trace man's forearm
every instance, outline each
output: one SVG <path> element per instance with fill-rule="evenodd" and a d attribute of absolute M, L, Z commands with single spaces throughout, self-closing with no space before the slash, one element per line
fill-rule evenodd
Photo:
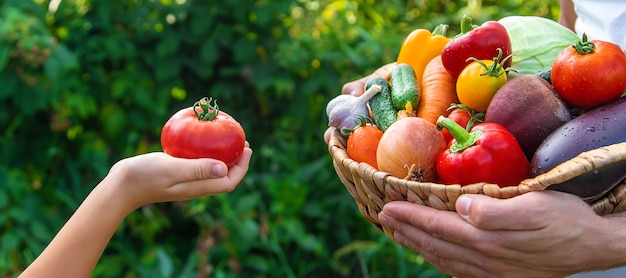
<path fill-rule="evenodd" d="M 559 0 L 560 8 L 560 16 L 558 22 L 562 25 L 568 28 L 573 31 L 575 31 L 575 23 L 577 16 L 575 10 L 574 5 L 572 0 Z"/>

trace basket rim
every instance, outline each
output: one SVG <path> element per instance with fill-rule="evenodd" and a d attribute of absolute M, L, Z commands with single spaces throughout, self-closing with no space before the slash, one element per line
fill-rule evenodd
<path fill-rule="evenodd" d="M 427 182 L 407 180 L 396 177 L 388 173 L 377 169 L 367 163 L 354 161 L 347 155 L 346 139 L 341 134 L 339 130 L 333 127 L 329 127 L 330 131 L 330 137 L 328 143 L 328 147 L 331 157 L 336 163 L 340 163 L 349 167 L 357 167 L 371 175 L 376 175 L 382 177 L 386 182 L 406 184 L 407 187 L 415 187 L 426 186 L 434 190 L 458 190 L 460 194 L 471 193 L 486 194 L 495 197 L 505 198 L 514 196 L 537 190 L 543 190 L 551 185 L 560 183 L 571 179 L 579 175 L 590 172 L 613 163 L 626 160 L 626 142 L 612 144 L 595 149 L 583 152 L 573 158 L 558 165 L 549 171 L 534 177 L 530 177 L 522 181 L 518 185 L 502 186 L 502 187 L 497 184 L 485 182 L 474 183 L 465 185 L 455 184 L 445 184 L 434 182 Z"/>

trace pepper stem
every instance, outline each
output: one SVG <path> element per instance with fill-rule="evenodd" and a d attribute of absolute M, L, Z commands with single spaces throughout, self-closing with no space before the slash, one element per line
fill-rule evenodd
<path fill-rule="evenodd" d="M 205 121 L 210 121 L 216 118 L 218 114 L 219 110 L 219 106 L 217 104 L 217 100 L 210 98 L 205 97 L 195 103 L 192 108 L 198 120 Z M 202 111 L 198 112 L 195 107 L 200 107 Z M 213 106 L 211 103 L 212 99 L 213 101 Z"/>
<path fill-rule="evenodd" d="M 432 36 L 439 35 L 443 36 L 445 37 L 447 32 L 449 28 L 450 27 L 446 24 L 440 24 L 435 27 L 431 34 Z"/>
<path fill-rule="evenodd" d="M 476 144 L 478 138 L 482 135 L 482 131 L 478 130 L 479 131 L 468 132 L 467 130 L 451 119 L 447 118 L 443 116 L 439 116 L 436 125 L 439 130 L 446 128 L 456 141 L 449 149 L 450 152 L 460 152 Z"/>
<path fill-rule="evenodd" d="M 456 36 L 460 36 L 465 34 L 472 30 L 477 28 L 479 26 L 472 23 L 473 21 L 471 17 L 467 15 L 463 15 L 463 16 L 460 23 L 460 34 Z"/>

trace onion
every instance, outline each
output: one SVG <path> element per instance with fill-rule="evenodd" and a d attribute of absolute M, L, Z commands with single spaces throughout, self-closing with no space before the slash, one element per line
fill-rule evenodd
<path fill-rule="evenodd" d="M 422 118 L 416 117 L 407 117 L 399 120 L 392 124 L 384 133 L 379 142 L 377 150 L 377 162 L 379 170 L 389 173 L 393 176 L 404 179 L 427 182 L 433 182 L 437 180 L 436 167 L 436 161 L 439 154 L 445 150 L 446 144 L 442 132 L 438 130 L 435 124 Z"/>

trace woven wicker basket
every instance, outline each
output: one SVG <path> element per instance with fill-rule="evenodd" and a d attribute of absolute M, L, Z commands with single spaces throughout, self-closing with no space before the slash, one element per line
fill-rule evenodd
<path fill-rule="evenodd" d="M 454 205 L 458 197 L 462 194 L 470 193 L 481 194 L 497 198 L 510 198 L 528 192 L 536 190 L 542 190 L 553 184 L 557 184 L 577 176 L 616 162 L 626 160 L 626 142 L 596 149 L 582 154 L 558 166 L 551 171 L 533 178 L 522 181 L 518 186 L 499 187 L 497 184 L 479 183 L 464 186 L 412 181 L 397 178 L 385 172 L 379 171 L 367 164 L 357 162 L 349 158 L 346 151 L 346 140 L 337 129 L 332 128 L 328 144 L 334 167 L 339 178 L 354 199 L 362 215 L 370 222 L 380 230 L 391 236 L 392 231 L 384 230 L 378 219 L 378 215 L 385 203 L 399 200 L 411 202 L 442 210 L 455 211 Z M 603 215 L 626 211 L 626 180 L 623 180 L 619 185 L 591 204 L 593 210 L 598 214 Z"/>

